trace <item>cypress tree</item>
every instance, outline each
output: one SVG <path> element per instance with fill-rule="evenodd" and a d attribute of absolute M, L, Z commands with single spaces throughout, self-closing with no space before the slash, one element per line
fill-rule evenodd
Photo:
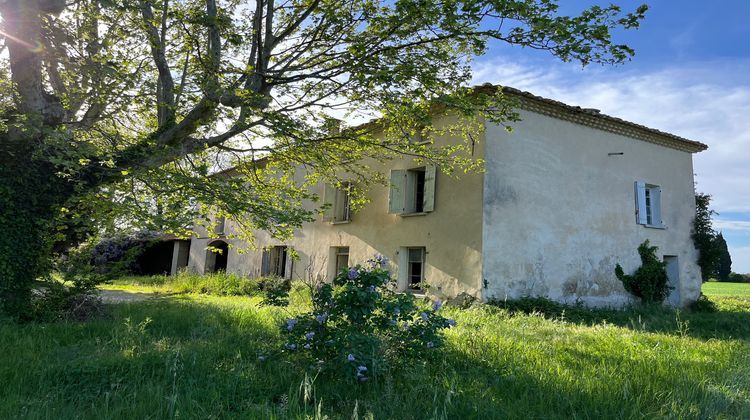
<path fill-rule="evenodd" d="M 728 281 L 731 271 L 731 266 L 732 262 L 725 239 L 723 237 L 722 233 L 720 233 L 716 236 L 715 243 L 716 243 L 715 248 L 718 254 L 716 272 L 720 281 Z"/>

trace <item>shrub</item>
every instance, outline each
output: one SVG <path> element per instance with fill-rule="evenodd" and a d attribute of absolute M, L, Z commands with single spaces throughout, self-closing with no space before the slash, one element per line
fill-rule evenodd
<path fill-rule="evenodd" d="M 689 309 L 694 312 L 713 313 L 718 311 L 717 305 L 706 296 L 702 292 L 698 299 L 689 305 Z"/>
<path fill-rule="evenodd" d="M 95 243 L 85 249 L 92 265 L 96 267 L 97 272 L 112 277 L 116 277 L 124 275 L 143 274 L 139 262 L 139 258 L 149 247 L 155 243 L 159 237 L 158 233 L 147 231 L 142 231 L 134 233 L 118 235 L 110 237 L 102 238 Z"/>
<path fill-rule="evenodd" d="M 112 279 L 117 273 L 111 272 L 104 273 L 92 264 L 91 256 L 94 245 L 91 243 L 85 243 L 76 248 L 69 250 L 68 254 L 60 258 L 56 262 L 56 268 L 63 281 L 67 283 L 72 284 L 74 288 L 82 292 L 91 291 L 99 284 Z M 57 283 L 52 279 L 46 279 L 51 283 Z M 47 287 L 55 287 L 55 284 L 51 284 Z"/>
<path fill-rule="evenodd" d="M 76 248 L 71 250 L 65 258 L 59 259 L 56 263 L 60 279 L 50 276 L 40 279 L 32 295 L 30 320 L 41 321 L 54 321 L 59 320 L 82 321 L 94 318 L 101 318 L 108 315 L 105 305 L 97 295 L 96 285 L 110 280 L 110 275 L 99 272 L 91 263 L 91 251 L 94 246 L 88 242 Z"/>
<path fill-rule="evenodd" d="M 80 292 L 90 292 L 98 285 L 126 275 L 141 274 L 139 258 L 146 250 L 156 242 L 158 235 L 152 232 L 144 231 L 136 233 L 89 240 L 74 248 L 67 250 L 65 254 L 59 256 L 55 262 L 56 271 L 62 276 L 62 280 L 73 285 L 73 291 Z"/>
<path fill-rule="evenodd" d="M 429 308 L 419 303 L 413 295 L 396 293 L 388 271 L 384 269 L 386 258 L 379 257 L 369 261 L 370 266 L 366 268 L 358 265 L 342 271 L 331 284 L 323 284 L 313 294 L 313 311 L 288 319 L 282 327 L 286 340 L 284 351 L 304 358 L 319 370 L 342 375 L 350 381 L 366 381 L 377 376 L 379 372 L 401 362 L 422 358 L 443 344 L 442 329 L 455 325 L 455 321 L 444 318 L 438 313 L 440 302 Z"/>
<path fill-rule="evenodd" d="M 259 286 L 257 280 L 247 278 L 234 274 L 230 274 L 223 272 L 217 272 L 200 276 L 192 273 L 188 276 L 198 280 L 198 286 L 194 292 L 216 295 L 235 296 L 248 296 L 257 294 L 259 290 Z"/>
<path fill-rule="evenodd" d="M 92 319 L 109 317 L 109 310 L 103 303 L 100 297 L 95 294 L 93 290 L 84 290 L 73 287 L 67 287 L 59 282 L 49 281 L 44 282 L 42 286 L 36 289 L 32 304 L 33 311 L 32 318 L 36 321 L 56 321 L 60 320 L 75 321 L 86 321 Z"/>
<path fill-rule="evenodd" d="M 291 289 L 291 281 L 277 276 L 268 277 L 262 278 L 259 283 L 259 287 L 265 295 L 263 303 L 267 305 L 278 306 L 286 306 L 288 302 L 289 293 Z"/>
<path fill-rule="evenodd" d="M 668 285 L 668 279 L 665 267 L 667 264 L 659 260 L 656 254 L 658 247 L 650 245 L 647 239 L 638 248 L 638 252 L 642 261 L 642 265 L 631 275 L 625 274 L 620 264 L 616 264 L 615 273 L 618 279 L 622 282 L 625 289 L 630 293 L 639 298 L 646 303 L 660 303 L 667 297 L 671 289 Z"/>

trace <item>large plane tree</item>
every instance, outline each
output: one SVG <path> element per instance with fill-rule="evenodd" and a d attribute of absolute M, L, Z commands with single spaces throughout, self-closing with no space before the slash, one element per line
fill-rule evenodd
<path fill-rule="evenodd" d="M 567 62 L 615 64 L 628 60 L 634 51 L 612 40 L 612 30 L 637 27 L 645 12 L 645 5 L 627 14 L 615 5 L 589 8 L 572 17 L 560 14 L 555 0 L 254 0 L 0 0 L 2 51 L 0 55 L 0 237 L 0 312 L 21 317 L 28 308 L 32 281 L 49 273 L 51 256 L 99 230 L 146 226 L 185 234 L 186 221 L 202 212 L 247 214 L 242 227 L 266 229 L 281 235 L 313 216 L 298 204 L 309 197 L 305 185 L 323 179 L 333 181 L 339 168 L 368 180 L 374 179 L 362 159 L 387 159 L 407 153 L 442 163 L 444 169 L 469 168 L 477 164 L 460 152 L 462 145 L 443 149 L 408 141 L 419 130 L 430 136 L 429 112 L 455 112 L 467 117 L 460 126 L 440 128 L 472 141 L 477 128 L 471 121 L 503 121 L 514 116 L 508 101 L 498 92 L 469 89 L 471 58 L 485 53 L 492 41 L 545 51 Z M 341 127 L 335 118 L 354 121 L 377 117 L 380 123 Z M 302 180 L 278 175 L 300 164 L 308 175 Z M 229 163 L 241 176 L 208 176 Z"/>

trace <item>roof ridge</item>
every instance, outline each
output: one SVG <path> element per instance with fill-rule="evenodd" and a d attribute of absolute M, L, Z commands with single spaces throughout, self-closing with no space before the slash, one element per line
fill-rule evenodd
<path fill-rule="evenodd" d="M 538 112 L 562 119 L 582 124 L 645 141 L 693 153 L 700 152 L 709 148 L 706 144 L 616 117 L 608 115 L 597 109 L 570 105 L 560 101 L 536 95 L 516 88 L 487 83 L 474 87 L 474 89 L 499 89 L 503 92 L 535 103 L 542 106 L 532 106 L 521 104 L 521 108 L 526 108 L 534 112 Z M 551 108 L 545 110 L 545 106 Z"/>

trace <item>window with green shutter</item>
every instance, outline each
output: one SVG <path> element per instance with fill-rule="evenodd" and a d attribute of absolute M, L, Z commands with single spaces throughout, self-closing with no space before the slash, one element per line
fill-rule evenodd
<path fill-rule="evenodd" d="M 350 197 L 351 183 L 344 183 L 339 187 L 328 184 L 325 185 L 324 198 L 324 209 L 323 220 L 332 223 L 338 223 L 351 221 L 351 214 Z"/>
<path fill-rule="evenodd" d="M 421 214 L 434 211 L 435 207 L 435 198 L 436 168 L 433 164 L 423 167 L 404 170 L 392 170 L 390 178 L 389 213 L 406 215 L 413 214 Z"/>

